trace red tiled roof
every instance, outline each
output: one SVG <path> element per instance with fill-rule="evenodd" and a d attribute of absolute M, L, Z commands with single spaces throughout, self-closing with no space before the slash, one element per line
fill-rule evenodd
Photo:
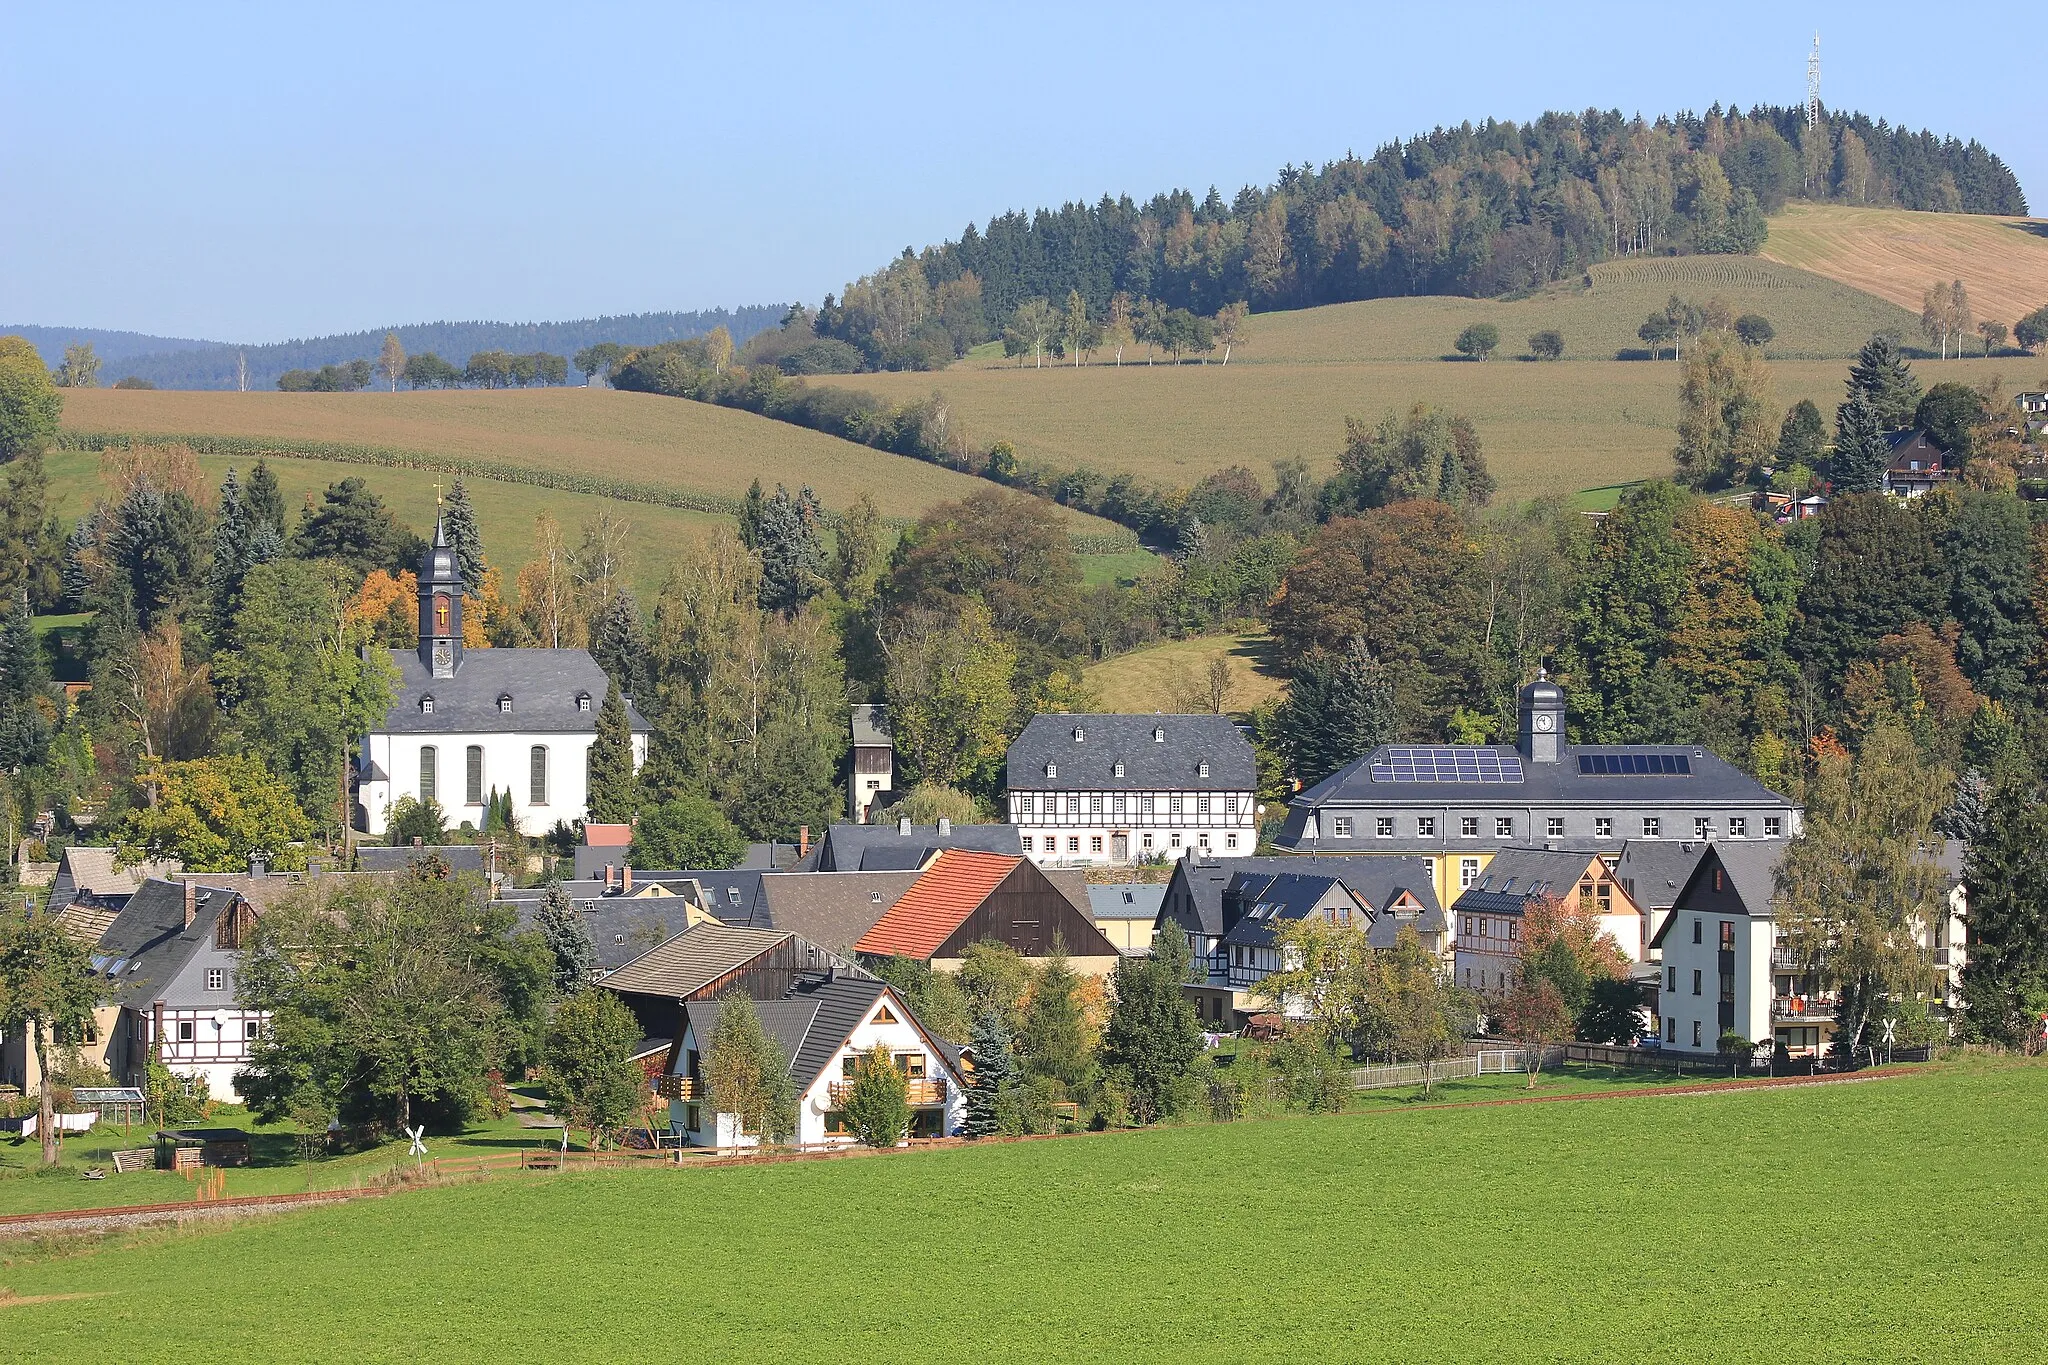
<path fill-rule="evenodd" d="M 857 952 L 928 959 L 990 895 L 1012 871 L 1024 861 L 1021 857 L 958 849 L 943 850 L 888 912 L 854 945 Z"/>
<path fill-rule="evenodd" d="M 633 827 L 629 824 L 592 823 L 587 821 L 584 827 L 584 843 L 586 847 L 626 847 L 632 843 Z"/>

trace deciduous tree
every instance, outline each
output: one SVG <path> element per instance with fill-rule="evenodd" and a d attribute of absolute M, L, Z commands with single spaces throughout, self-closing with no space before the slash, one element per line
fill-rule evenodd
<path fill-rule="evenodd" d="M 779 1045 L 765 1030 L 751 1000 L 736 992 L 725 998 L 703 1054 L 702 1069 L 712 1110 L 717 1114 L 734 1116 L 742 1133 L 757 1135 L 765 1146 L 788 1142 L 797 1131 L 797 1101 L 789 1075 L 790 1060 Z"/>
<path fill-rule="evenodd" d="M 903 1143 L 911 1120 L 906 1078 L 893 1060 L 886 1045 L 878 1043 L 856 1058 L 847 1093 L 840 1106 L 846 1125 L 861 1144 L 873 1148 L 889 1148 Z"/>
<path fill-rule="evenodd" d="M 11 1038 L 24 1039 L 26 1048 L 34 1053 L 39 1074 L 37 1127 L 45 1166 L 57 1162 L 59 1137 L 54 1111 L 53 1051 L 57 1046 L 75 1043 L 83 1037 L 99 1001 L 86 943 L 77 938 L 54 915 L 27 908 L 10 896 L 6 909 L 0 909 L 0 1030 Z"/>
<path fill-rule="evenodd" d="M 551 1108 L 588 1130 L 592 1151 L 610 1144 L 638 1107 L 647 1080 L 630 1053 L 642 1034 L 638 1022 L 613 991 L 598 989 L 578 992 L 557 1005 L 543 1044 L 544 1086 Z"/>
<path fill-rule="evenodd" d="M 1176 925 L 1169 923 L 1156 935 L 1151 955 L 1119 957 L 1112 979 L 1113 1006 L 1102 1037 L 1103 1064 L 1128 1080 L 1133 1116 L 1147 1124 L 1171 1116 L 1185 1088 L 1188 1074 L 1202 1051 L 1202 1038 L 1193 1007 L 1182 987 L 1188 976 L 1190 958 L 1186 941 Z"/>

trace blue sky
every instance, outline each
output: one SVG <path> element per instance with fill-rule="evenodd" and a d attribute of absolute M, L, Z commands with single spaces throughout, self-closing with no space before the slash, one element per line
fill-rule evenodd
<path fill-rule="evenodd" d="M 2007 44 L 2036 42 L 2035 6 L 1979 5 L 1930 25 L 1927 6 L 1850 5 L 1309 7 L 1010 4 L 848 8 L 726 3 L 715 5 L 348 5 L 12 7 L 0 64 L 0 322 L 106 327 L 254 342 L 434 319 L 530 320 L 820 297 L 907 245 L 928 244 L 999 211 L 1115 192 L 1265 183 L 1283 162 L 1321 161 L 1447 122 L 1597 106 L 1634 113 L 1803 99 L 1806 46 L 1821 31 L 1827 103 L 1983 141 L 2015 168 L 2036 212 L 2048 212 L 2048 130 L 2039 75 Z"/>

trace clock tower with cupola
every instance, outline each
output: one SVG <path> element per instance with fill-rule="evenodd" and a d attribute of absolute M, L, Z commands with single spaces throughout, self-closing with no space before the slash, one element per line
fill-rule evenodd
<path fill-rule="evenodd" d="M 1563 690 L 1548 678 L 1546 672 L 1539 667 L 1536 679 L 1522 690 L 1519 708 L 1520 732 L 1518 744 L 1523 758 L 1529 762 L 1552 764 L 1559 762 L 1562 751 L 1566 699 Z"/>
<path fill-rule="evenodd" d="M 454 678 L 463 661 L 462 601 L 463 585 L 457 554 L 447 541 L 444 525 L 438 519 L 433 543 L 422 561 L 418 577 L 418 655 L 434 679 Z"/>

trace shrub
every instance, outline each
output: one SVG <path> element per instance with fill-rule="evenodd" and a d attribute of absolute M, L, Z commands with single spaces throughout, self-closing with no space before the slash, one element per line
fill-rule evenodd
<path fill-rule="evenodd" d="M 885 1045 L 878 1044 L 855 1061 L 850 1090 L 842 1106 L 845 1121 L 859 1142 L 869 1147 L 884 1148 L 899 1145 L 908 1130 L 911 1114 L 907 1098 L 907 1081 L 894 1063 Z"/>
<path fill-rule="evenodd" d="M 1491 323 L 1475 323 L 1465 328 L 1459 335 L 1454 344 L 1457 351 L 1473 359 L 1484 361 L 1499 344 L 1499 329 Z"/>
<path fill-rule="evenodd" d="M 1739 338 L 1744 344 L 1759 347 L 1766 347 L 1776 334 L 1774 328 L 1767 318 L 1759 314 L 1747 313 L 1735 319 L 1734 328 Z"/>
<path fill-rule="evenodd" d="M 1540 360 L 1553 361 L 1561 358 L 1565 349 L 1565 343 L 1561 333 L 1555 330 L 1543 330 L 1529 335 L 1528 342 L 1531 354 Z"/>

